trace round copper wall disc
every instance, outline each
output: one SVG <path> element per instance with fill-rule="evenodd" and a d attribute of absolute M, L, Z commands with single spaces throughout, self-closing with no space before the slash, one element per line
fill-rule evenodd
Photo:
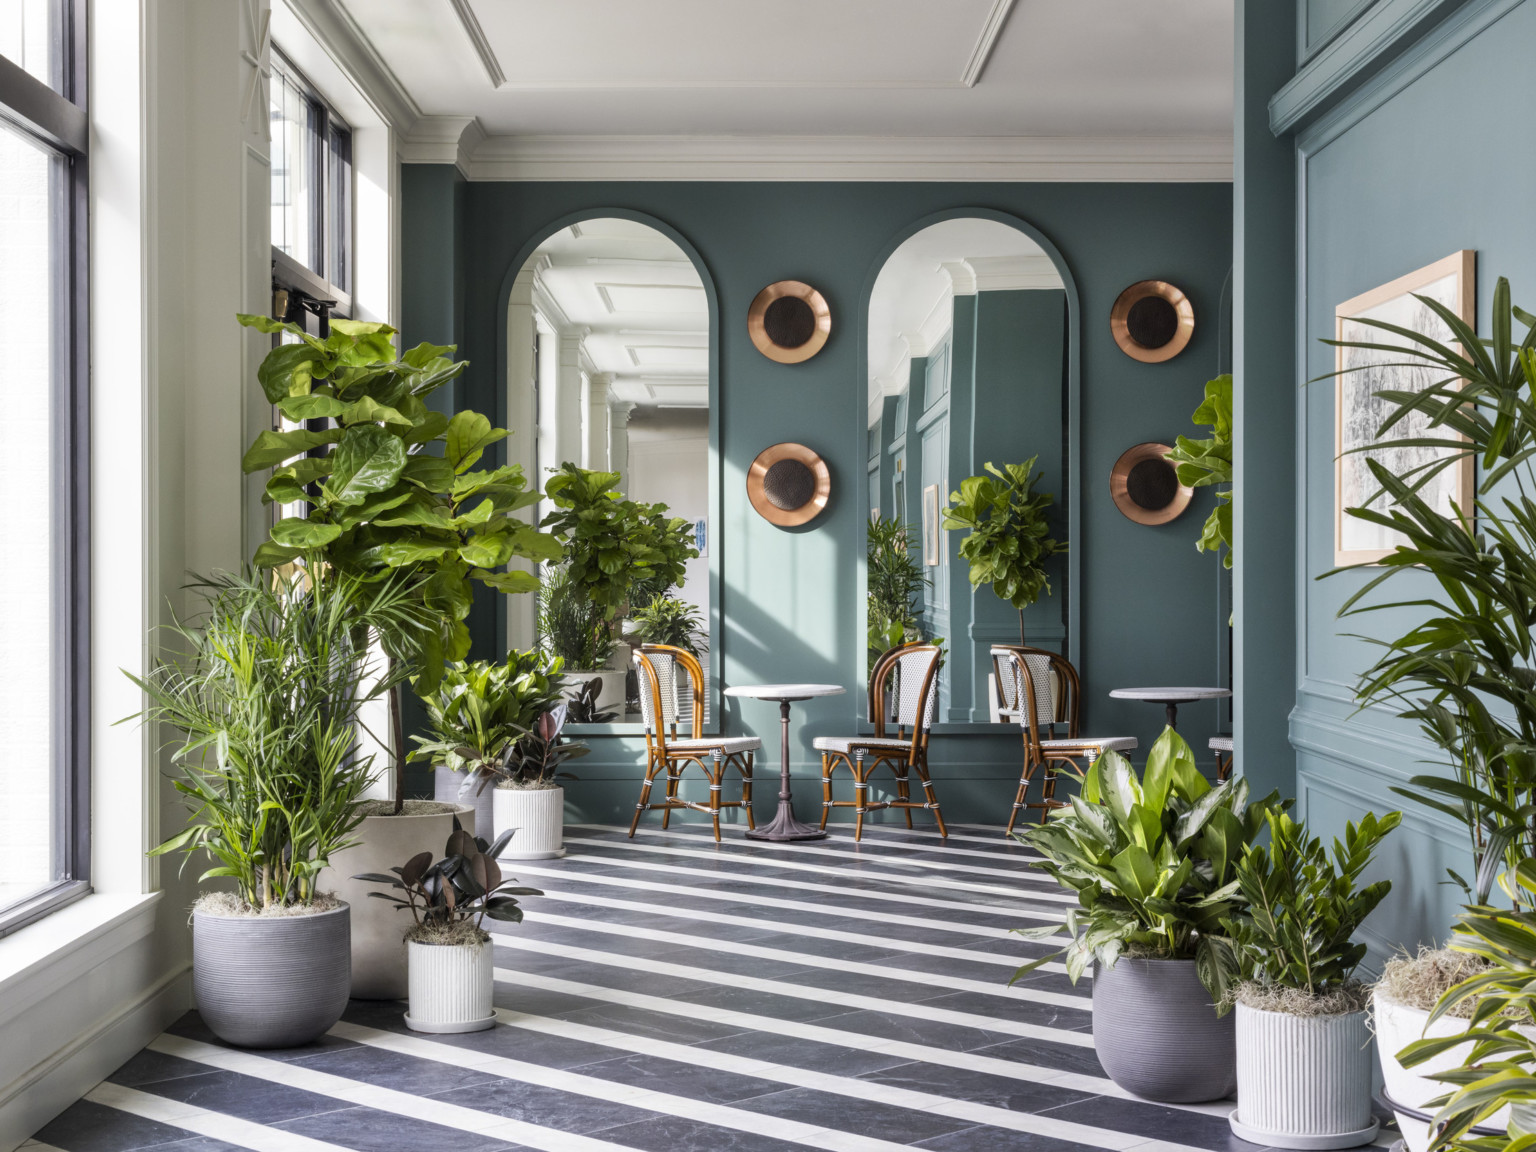
<path fill-rule="evenodd" d="M 1113 337 L 1122 351 L 1138 361 L 1153 363 L 1165 361 L 1179 354 L 1189 344 L 1195 324 L 1192 304 L 1181 290 L 1169 283 L 1155 280 L 1145 280 L 1132 285 L 1122 292 L 1113 306 L 1110 320 Z"/>
<path fill-rule="evenodd" d="M 1137 445 L 1123 453 L 1114 466 L 1110 480 L 1111 493 L 1116 507 L 1128 518 L 1137 523 L 1147 525 L 1161 525 L 1176 519 L 1190 503 L 1194 489 L 1179 483 L 1174 465 L 1164 458 L 1172 449 L 1167 445 L 1149 442 Z"/>
<path fill-rule="evenodd" d="M 799 363 L 816 355 L 827 342 L 831 325 L 830 309 L 821 294 L 809 285 L 798 281 L 780 281 L 766 287 L 755 298 L 749 310 L 748 331 L 754 346 L 768 358 L 781 363 Z"/>
<path fill-rule="evenodd" d="M 785 527 L 801 525 L 815 518 L 826 507 L 830 494 L 830 473 L 824 461 L 815 452 L 800 444 L 787 442 L 774 445 L 761 452 L 750 466 L 747 478 L 747 492 L 753 508 L 770 523 Z"/>

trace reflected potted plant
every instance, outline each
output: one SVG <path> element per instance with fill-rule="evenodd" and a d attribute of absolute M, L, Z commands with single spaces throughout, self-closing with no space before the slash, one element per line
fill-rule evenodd
<path fill-rule="evenodd" d="M 455 826 L 439 861 L 426 851 L 389 870 L 394 874 L 362 874 L 352 878 L 361 882 L 389 885 L 390 891 L 369 893 L 411 913 L 413 922 L 405 931 L 408 959 L 409 1008 L 404 1022 L 415 1031 L 443 1034 L 484 1030 L 495 1025 L 493 940 L 483 926 L 485 918 L 518 924 L 524 918 L 516 897 L 543 893 L 503 879 L 496 858 L 514 834 L 510 829 L 491 843 Z"/>
<path fill-rule="evenodd" d="M 923 639 L 916 601 L 931 583 L 919 565 L 913 526 L 896 519 L 884 519 L 872 514 L 866 528 L 867 594 L 867 671 L 871 671 L 881 655 L 892 648 Z"/>
<path fill-rule="evenodd" d="M 1249 846 L 1235 872 L 1245 908 L 1223 921 L 1239 980 L 1230 997 L 1235 1001 L 1238 1108 L 1230 1116 L 1231 1130 L 1242 1140 L 1274 1148 L 1318 1149 L 1355 1147 L 1372 1141 L 1380 1125 L 1372 1116 L 1369 988 L 1353 977 L 1368 948 L 1352 936 L 1390 890 L 1390 881 L 1358 884 L 1380 843 L 1402 820 L 1397 811 L 1379 818 L 1369 813 L 1334 841 L 1332 853 L 1283 811 L 1268 811 L 1268 843 Z"/>
<path fill-rule="evenodd" d="M 1266 814 L 1284 808 L 1277 793 L 1250 803 L 1246 781 L 1239 777 L 1213 787 L 1198 770 L 1190 746 L 1170 727 L 1152 746 L 1141 778 L 1119 753 L 1104 752 L 1081 778 L 1080 794 L 1018 838 L 1045 858 L 1037 865 L 1078 897 L 1081 906 L 1068 910 L 1063 923 L 1019 931 L 1027 939 L 1054 940 L 1064 930 L 1071 939 L 1066 948 L 1021 966 L 1015 980 L 1060 956 L 1073 983 L 1093 970 L 1093 1033 L 1098 1059 L 1114 1082 L 1141 1097 L 1162 1102 L 1192 1103 L 1225 1098 L 1236 1088 L 1233 1017 L 1217 1012 L 1229 992 L 1232 967 L 1222 946 L 1222 921 L 1242 909 L 1235 872 L 1243 851 L 1264 828 Z"/>
<path fill-rule="evenodd" d="M 496 828 L 501 831 L 518 831 L 513 846 L 502 858 L 518 860 L 548 859 L 563 855 L 564 788 L 557 781 L 576 778 L 560 768 L 566 762 L 588 754 L 588 746 L 562 737 L 568 706 L 562 703 L 541 716 L 530 729 L 509 745 L 498 761 L 487 766 L 496 776 L 494 799 Z"/>
<path fill-rule="evenodd" d="M 611 668 L 616 648 L 611 625 L 600 609 L 585 598 L 571 579 L 568 564 L 547 565 L 542 574 L 538 597 L 537 629 L 541 645 L 550 656 L 561 661 L 565 670 L 563 694 L 573 702 L 572 721 L 582 723 L 604 723 L 620 718 L 618 713 L 599 713 L 599 703 L 622 702 L 625 671 Z"/>

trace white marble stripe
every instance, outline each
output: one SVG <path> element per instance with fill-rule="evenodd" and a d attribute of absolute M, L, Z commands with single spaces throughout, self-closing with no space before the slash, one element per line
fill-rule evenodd
<path fill-rule="evenodd" d="M 188 1132 L 258 1152 L 353 1152 L 349 1148 L 156 1095 L 152 1093 L 104 1082 L 87 1094 L 86 1099 L 98 1104 L 182 1129 Z"/>
<path fill-rule="evenodd" d="M 878 847 L 978 857 L 995 860 L 1034 861 L 1042 858 L 1034 849 L 1027 849 L 1016 840 L 1002 834 L 1001 827 L 995 837 L 973 837 L 994 845 L 992 850 L 960 848 L 942 842 L 937 844 L 913 843 L 903 837 L 936 837 L 936 833 L 892 827 L 874 828 L 866 824 L 863 840 L 857 843 L 862 847 Z M 688 836 L 713 842 L 708 825 L 680 822 L 667 831 L 642 825 L 636 832 L 667 836 Z M 571 827 L 598 829 L 628 837 L 628 826 L 606 825 L 567 825 Z M 740 826 L 732 826 L 738 831 L 744 831 Z M 835 831 L 834 826 L 829 826 L 829 831 Z"/>
<path fill-rule="evenodd" d="M 1090 1033 L 1033 1024 L 899 1000 L 839 992 L 783 981 L 777 981 L 717 971 L 692 964 L 677 964 L 649 957 L 644 963 L 644 971 L 674 976 L 681 980 L 700 980 L 736 989 L 748 989 L 831 1005 L 846 1011 L 864 1010 L 927 1020 L 991 1032 L 1087 1048 L 1094 1047 Z M 495 935 L 496 944 L 503 947 L 619 967 L 631 972 L 636 968 L 633 956 L 510 935 Z M 504 979 L 516 981 L 517 973 L 506 970 Z"/>
<path fill-rule="evenodd" d="M 754 893 L 747 898 L 759 907 L 817 913 L 830 919 L 847 918 L 936 930 L 991 939 L 1008 939 L 1016 935 L 1013 929 L 908 916 L 882 909 L 865 909 L 764 896 Z M 520 861 L 516 863 L 519 873 L 556 877 L 560 880 L 600 886 L 642 890 L 654 894 L 676 895 L 735 904 L 741 904 L 744 898 L 738 888 L 714 889 L 675 884 L 649 879 L 642 880 L 612 875 L 576 872 L 566 868 L 541 867 Z M 1043 939 L 1040 943 L 1065 945 L 1070 942 L 1067 937 L 1058 935 Z"/>
<path fill-rule="evenodd" d="M 850 1152 L 910 1152 L 910 1147 L 884 1140 L 659 1091 L 627 1085 L 571 1071 L 550 1068 L 411 1035 L 405 1035 L 342 1022 L 333 1027 L 330 1034 L 374 1047 L 461 1068 L 494 1074 L 501 1078 L 615 1102 L 718 1127 L 757 1134 L 812 1147 Z M 540 1129 L 548 1137 L 563 1139 L 567 1134 Z M 601 1145 L 611 1152 L 612 1144 Z"/>
<path fill-rule="evenodd" d="M 703 910 L 605 897 L 552 889 L 546 886 L 542 889 L 546 898 L 556 901 L 647 913 L 657 916 L 696 920 L 701 922 L 775 931 L 781 933 L 956 960 L 971 961 L 1012 969 L 1035 957 L 1022 954 L 1015 956 L 981 952 L 970 949 L 919 942 L 757 917 L 738 916 L 711 910 Z M 1053 962 L 1041 966 L 1040 971 L 1066 972 L 1065 965 Z M 525 907 L 530 911 L 540 909 L 538 898 L 524 898 Z M 827 920 L 836 920 L 836 914 L 829 914 Z"/>
<path fill-rule="evenodd" d="M 704 952 L 716 952 L 757 958 L 789 965 L 871 976 L 899 983 L 916 983 L 931 993 L 936 987 L 951 992 L 965 992 L 1088 1012 L 1093 1008 L 1091 998 L 1083 995 L 1046 991 L 1027 984 L 1009 986 L 1000 975 L 996 981 L 982 981 L 951 975 L 936 978 L 933 974 L 759 945 L 631 925 L 564 916 L 541 909 L 530 922 L 553 925 L 596 934 L 669 943 Z M 828 989 L 828 996 L 838 994 Z"/>
<path fill-rule="evenodd" d="M 807 880 L 767 877 L 750 873 L 727 873 L 698 867 L 610 857 L 569 854 L 564 859 L 566 864 L 575 863 L 599 864 L 628 871 L 658 872 L 706 878 L 718 882 L 724 878 L 737 888 L 759 886 L 783 888 L 801 892 L 819 892 L 850 898 L 915 907 L 927 907 L 1016 920 L 1025 919 L 1059 923 L 1063 917 L 1059 911 L 1049 913 L 1034 909 L 975 904 L 958 901 L 880 891 L 844 885 L 822 884 Z M 563 872 L 562 875 L 596 877 L 600 874 Z M 522 862 L 508 862 L 503 871 L 509 873 Z M 834 870 L 821 870 L 824 875 Z"/>
<path fill-rule="evenodd" d="M 1120 1150 L 1133 1148 L 1146 1142 L 1143 1137 L 1039 1114 L 1027 1113 L 872 1081 L 801 1068 L 616 1031 L 571 1021 L 498 1010 L 499 1021 L 521 1028 L 619 1050 L 786 1084 L 910 1110 L 928 1112 L 1004 1129 L 1041 1135 L 1099 1148 Z M 1185 1152 L 1201 1152 L 1186 1146 Z"/>
<path fill-rule="evenodd" d="M 723 840 L 718 850 L 721 856 L 743 857 L 758 861 L 766 861 L 785 852 L 796 853 L 806 858 L 819 858 L 835 861 L 845 859 L 896 867 L 1001 877 L 1036 884 L 1055 885 L 1056 881 L 1047 874 L 1036 869 L 1009 869 L 922 859 L 863 851 L 863 846 L 849 849 L 822 846 L 825 842 L 790 842 L 767 844 L 744 840 Z M 590 836 L 571 836 L 567 827 L 567 840 L 583 844 L 605 844 L 609 841 Z M 671 835 L 658 829 L 645 829 L 640 832 L 653 837 Z M 906 845 L 913 850 L 927 851 L 917 846 Z"/>
<path fill-rule="evenodd" d="M 1054 888 L 1048 891 L 1025 890 L 1002 885 L 970 882 L 941 877 L 903 875 L 896 873 L 870 871 L 861 868 L 846 873 L 850 880 L 891 883 L 1006 897 L 1010 899 L 1036 902 L 1078 904 L 1078 896 Z M 795 861 L 731 855 L 714 849 L 683 848 L 667 845 L 638 844 L 627 840 L 602 840 L 583 838 L 578 842 L 586 849 L 598 847 L 623 851 L 728 861 L 733 864 L 766 866 L 787 871 L 808 872 L 824 876 L 829 872 L 829 867 Z M 738 875 L 718 872 L 715 875 Z M 587 855 L 583 859 L 592 860 L 593 856 Z"/>

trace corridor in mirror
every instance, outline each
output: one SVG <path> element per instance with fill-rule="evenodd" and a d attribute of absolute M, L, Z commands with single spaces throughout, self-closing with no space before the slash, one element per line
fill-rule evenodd
<path fill-rule="evenodd" d="M 239 1050 L 223 1046 L 190 1013 L 37 1135 L 33 1152 L 221 1152 L 241 1148 L 290 1152 L 410 1152 L 539 1149 L 545 1152 L 788 1152 L 794 1148 L 870 1152 L 905 1147 L 954 1152 L 1258 1152 L 1233 1137 L 1225 1119 L 1232 1102 L 1181 1108 L 1138 1101 L 1108 1080 L 1095 1057 L 1090 1031 L 1091 989 L 1050 970 L 1007 986 L 1017 962 L 1050 946 L 1025 943 L 1010 930 L 1060 913 L 1060 891 L 993 827 L 954 826 L 946 843 L 930 832 L 876 826 L 857 847 L 844 835 L 816 845 L 757 845 L 732 832 L 718 851 L 704 824 L 690 823 L 664 833 L 652 825 L 632 841 L 612 827 L 569 827 L 564 859 L 515 865 L 518 879 L 547 893 L 526 901 L 526 922 L 495 940 L 497 1026 L 487 1032 L 434 1036 L 408 1031 L 396 1002 L 357 1002 L 317 1045 L 291 1050 Z"/>

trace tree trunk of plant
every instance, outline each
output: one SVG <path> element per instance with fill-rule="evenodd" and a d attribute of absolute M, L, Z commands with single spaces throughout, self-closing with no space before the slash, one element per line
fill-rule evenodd
<path fill-rule="evenodd" d="M 393 763 L 394 815 L 400 815 L 403 811 L 405 777 L 404 772 L 406 753 L 405 745 L 406 741 L 403 725 L 402 685 L 397 683 L 389 691 L 390 722 Z M 393 674 L 393 660 L 388 669 Z"/>
<path fill-rule="evenodd" d="M 1022 608 L 1018 609 L 1020 641 L 1020 647 L 1025 646 L 1024 614 Z"/>

